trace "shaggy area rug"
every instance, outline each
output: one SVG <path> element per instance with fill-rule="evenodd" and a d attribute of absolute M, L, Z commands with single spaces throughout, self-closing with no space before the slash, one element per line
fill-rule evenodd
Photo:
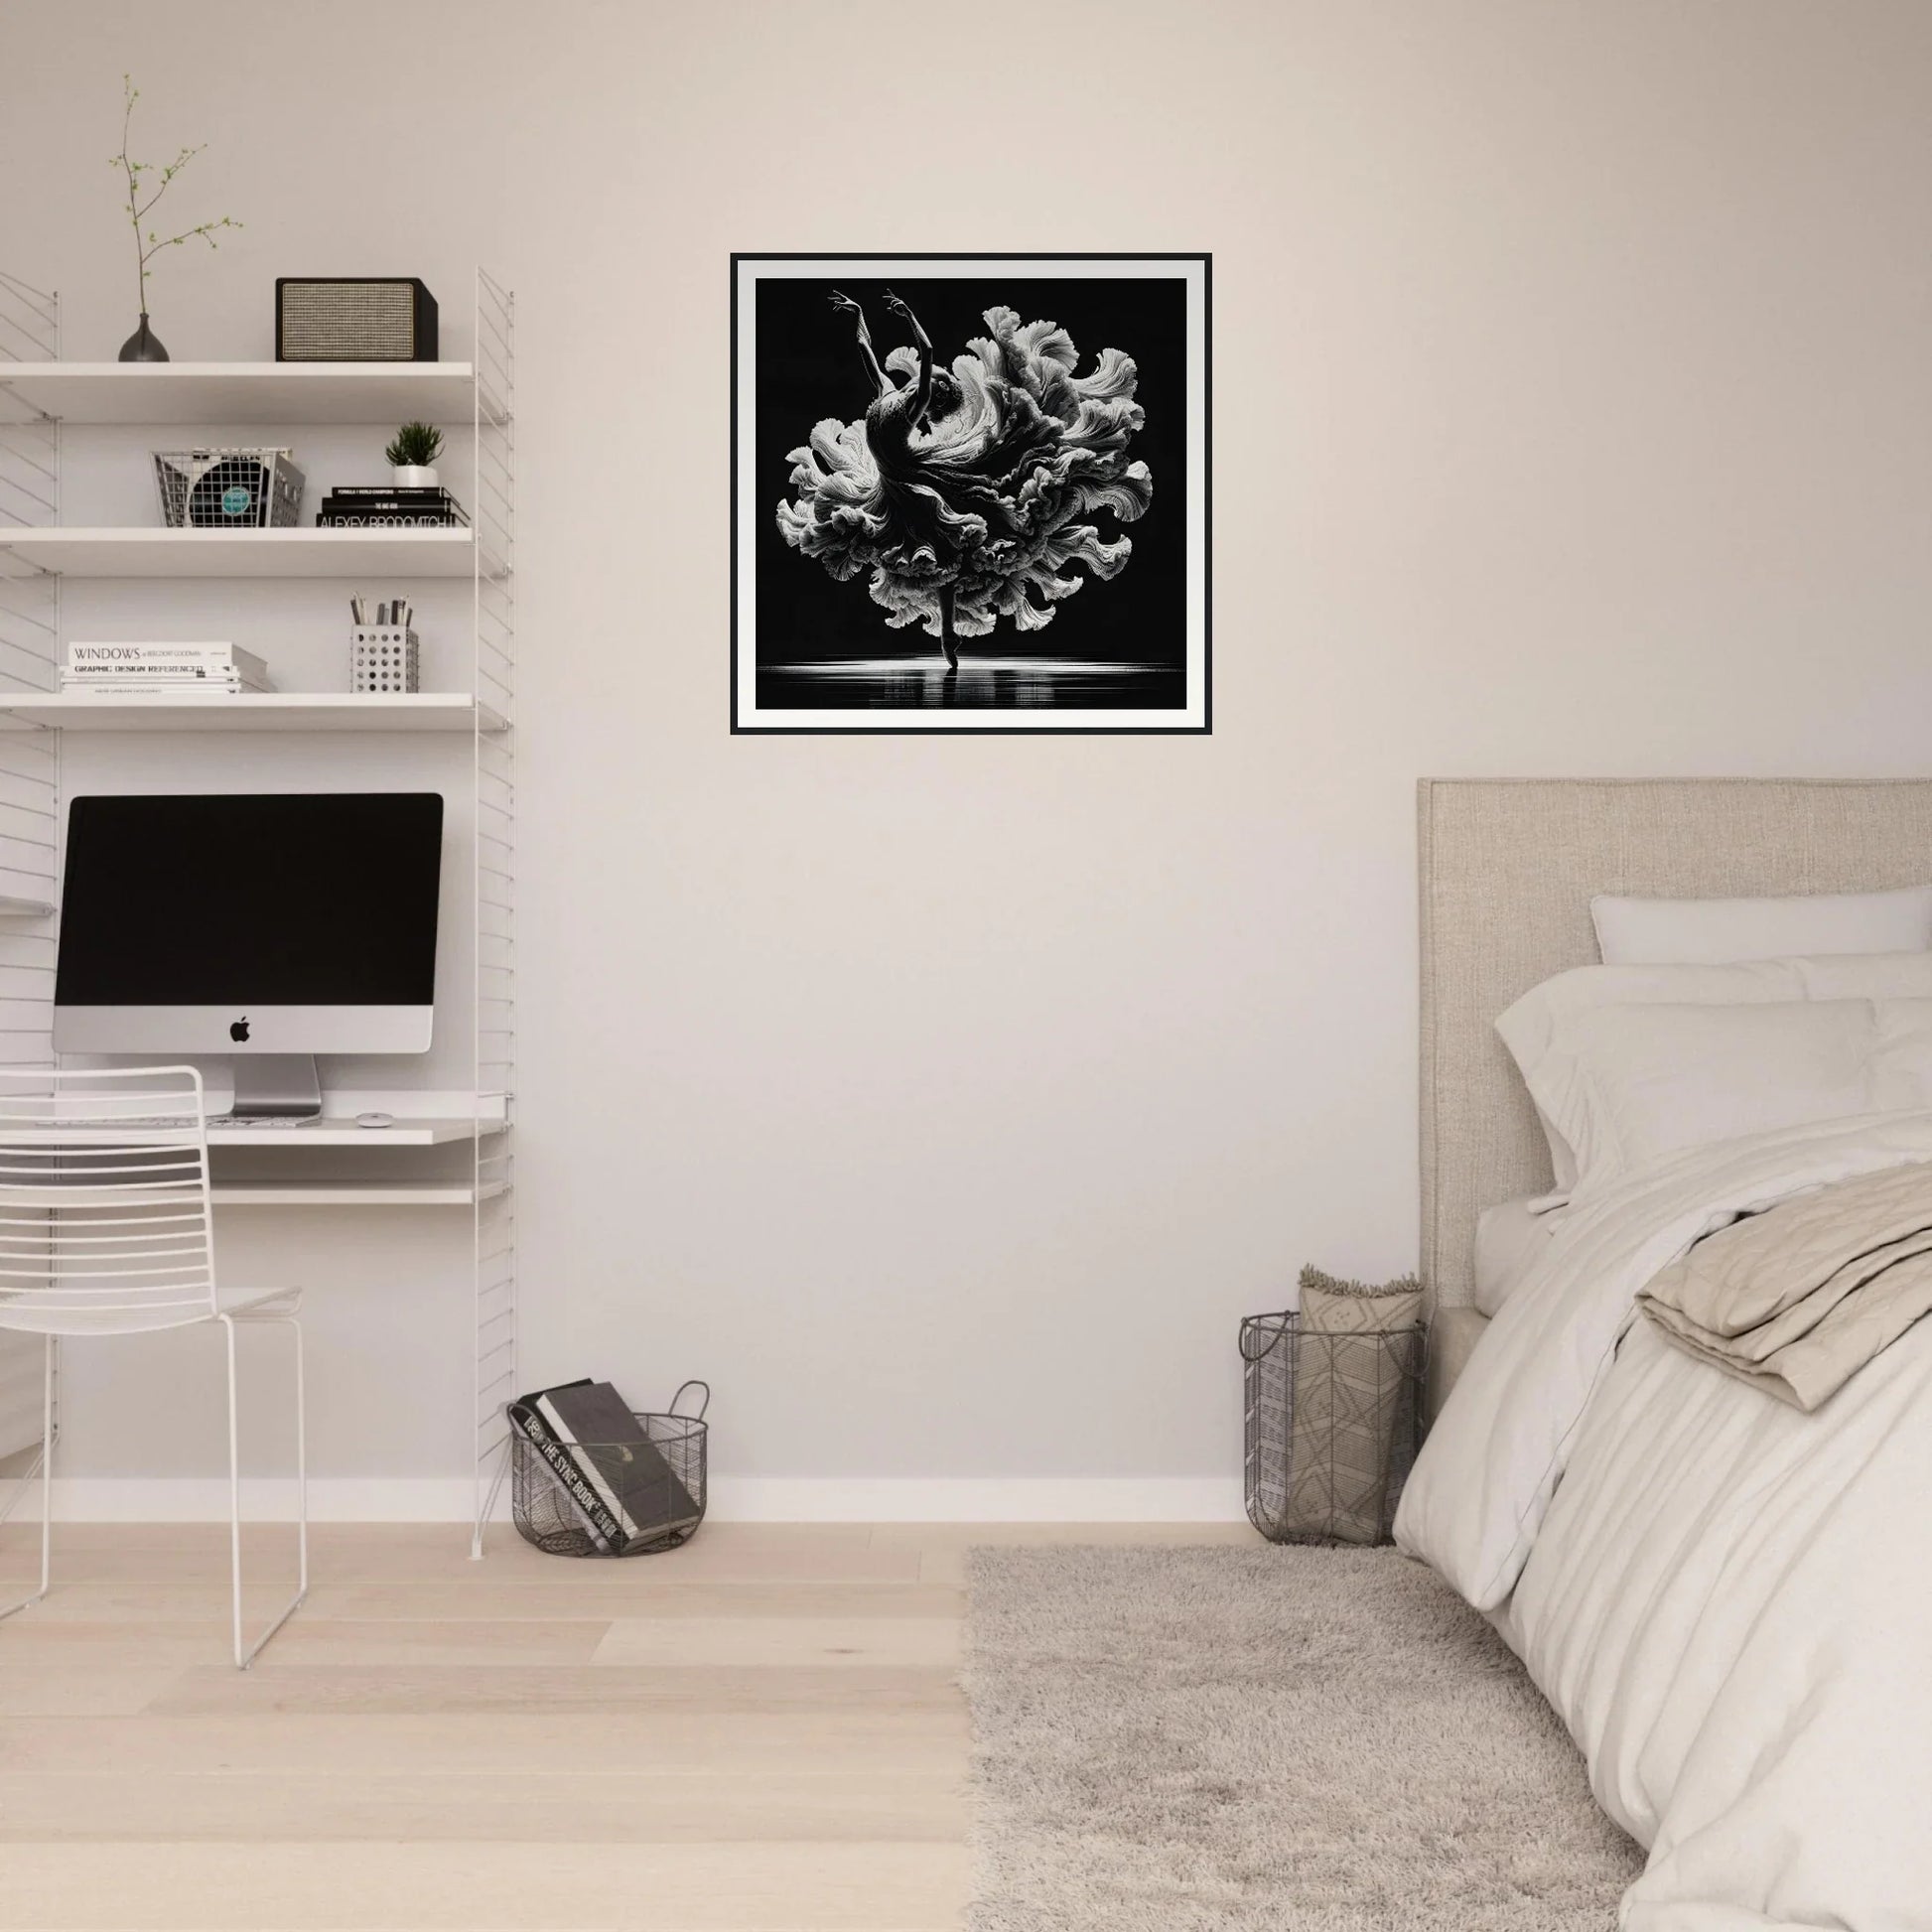
<path fill-rule="evenodd" d="M 1388 1549 L 1057 1547 L 973 1550 L 970 1557 L 966 1687 L 973 1717 L 977 1807 L 972 1932 L 1606 1932 L 1643 1856 L 1594 1806 L 1578 1752 L 1505 1645 L 1430 1572 Z"/>

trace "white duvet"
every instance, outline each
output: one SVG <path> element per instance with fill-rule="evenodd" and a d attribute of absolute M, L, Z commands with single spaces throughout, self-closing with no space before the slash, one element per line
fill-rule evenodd
<path fill-rule="evenodd" d="M 1914 1328 L 1810 1416 L 1674 1349 L 1632 1311 L 1637 1291 L 1702 1233 L 1809 1187 L 1903 1162 L 1932 1161 L 1932 1116 L 1915 1113 L 1791 1129 L 1677 1155 L 1571 1212 L 1547 1255 L 1494 1319 L 1434 1428 L 1405 1492 L 1395 1534 L 1496 1621 L 1584 1748 L 1598 1800 L 1651 1854 L 1619 1916 L 1627 1932 L 1753 1932 L 1788 1926 L 1854 1932 L 1932 1932 L 1932 1321 Z"/>

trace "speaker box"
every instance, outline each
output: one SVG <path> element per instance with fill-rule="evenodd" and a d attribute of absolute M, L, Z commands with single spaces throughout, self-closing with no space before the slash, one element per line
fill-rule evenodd
<path fill-rule="evenodd" d="M 432 361 L 438 358 L 438 311 L 436 301 L 421 280 L 414 278 L 342 278 L 284 277 L 276 281 L 276 360 L 281 361 Z"/>

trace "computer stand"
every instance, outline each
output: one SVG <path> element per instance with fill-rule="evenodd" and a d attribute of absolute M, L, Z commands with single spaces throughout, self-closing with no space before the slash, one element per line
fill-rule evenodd
<path fill-rule="evenodd" d="M 319 1116 L 322 1110 L 320 1079 L 314 1055 L 238 1055 L 232 1059 L 234 1095 L 231 1114 L 238 1119 L 271 1118 L 309 1118 Z"/>

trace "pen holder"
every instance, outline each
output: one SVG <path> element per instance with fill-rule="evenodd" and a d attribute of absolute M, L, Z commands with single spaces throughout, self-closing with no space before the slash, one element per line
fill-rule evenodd
<path fill-rule="evenodd" d="M 419 689 L 419 640 L 415 630 L 392 626 L 353 625 L 350 631 L 350 690 L 354 693 L 416 693 Z"/>

